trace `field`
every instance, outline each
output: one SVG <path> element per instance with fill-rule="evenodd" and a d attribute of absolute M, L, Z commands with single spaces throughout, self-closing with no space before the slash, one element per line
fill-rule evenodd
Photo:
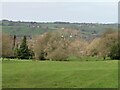
<path fill-rule="evenodd" d="M 2 32 L 5 33 L 12 35 L 18 35 L 16 36 L 23 35 L 21 36 L 25 35 L 29 35 L 32 36 L 42 34 L 49 31 L 54 31 L 59 30 L 63 28 L 67 28 L 71 29 L 76 30 L 76 29 L 80 31 L 83 36 L 85 36 L 89 37 L 93 35 L 93 34 L 97 34 L 98 36 L 102 34 L 109 28 L 116 29 L 116 31 L 118 27 L 117 24 L 113 23 L 115 24 L 106 24 L 90 23 L 67 23 L 69 24 L 61 23 L 63 24 L 59 23 L 42 23 L 38 22 L 34 23 L 28 22 L 19 22 L 19 21 L 17 22 L 5 20 L 5 22 L 3 19 L 2 24 L 0 24 L 0 28 L 2 25 Z"/>
<path fill-rule="evenodd" d="M 117 88 L 118 86 L 118 62 L 117 60 L 105 61 L 31 61 L 23 60 L 25 61 L 16 60 L 8 61 L 4 60 L 2 65 L 3 65 L 2 72 L 3 70 L 3 88 L 44 88 Z"/>

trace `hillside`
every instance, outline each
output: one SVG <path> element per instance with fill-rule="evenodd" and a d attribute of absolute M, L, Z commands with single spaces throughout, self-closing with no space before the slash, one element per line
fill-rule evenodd
<path fill-rule="evenodd" d="M 11 35 L 15 35 L 20 36 L 27 35 L 32 36 L 42 34 L 49 31 L 61 30 L 66 29 L 79 30 L 85 39 L 86 38 L 95 37 L 99 36 L 109 28 L 115 29 L 119 28 L 117 26 L 117 24 L 106 24 L 90 23 L 77 23 L 61 22 L 51 22 L 47 23 L 41 22 L 28 22 L 14 21 L 2 20 L 2 23 L 0 23 L 0 28 L 2 25 L 2 31 Z"/>

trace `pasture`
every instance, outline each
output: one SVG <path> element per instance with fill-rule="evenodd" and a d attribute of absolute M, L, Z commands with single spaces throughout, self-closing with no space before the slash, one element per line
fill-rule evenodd
<path fill-rule="evenodd" d="M 31 61 L 24 60 L 22 61 L 18 60 L 14 60 L 8 61 L 9 60 L 4 60 L 2 63 L 2 72 L 3 78 L 2 87 L 5 88 L 117 88 L 118 86 L 118 62 L 117 60 L 101 61 Z"/>

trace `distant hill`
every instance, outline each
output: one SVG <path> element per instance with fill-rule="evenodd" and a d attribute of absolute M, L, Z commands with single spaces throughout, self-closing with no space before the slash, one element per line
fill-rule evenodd
<path fill-rule="evenodd" d="M 61 30 L 66 29 L 79 30 L 84 37 L 85 38 L 94 37 L 94 36 L 96 37 L 100 35 L 104 32 L 109 28 L 116 30 L 117 30 L 118 26 L 117 28 L 117 24 L 106 24 L 90 23 L 77 23 L 61 22 L 51 22 L 47 23 L 41 22 L 26 22 L 16 21 L 2 20 L 0 24 L 0 27 L 2 27 L 2 32 L 9 33 L 7 34 L 14 35 L 22 36 L 24 35 L 28 35 L 32 36 L 42 34 L 49 31 Z"/>

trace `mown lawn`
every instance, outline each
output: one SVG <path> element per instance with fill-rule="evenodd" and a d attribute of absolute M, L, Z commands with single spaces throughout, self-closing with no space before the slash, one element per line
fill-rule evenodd
<path fill-rule="evenodd" d="M 3 77 L 3 84 L 2 82 L 3 88 L 6 88 L 47 88 L 117 88 L 118 86 L 118 61 L 113 61 L 113 60 L 111 61 L 3 61 L 2 67 L 3 71 L 2 73 Z"/>

